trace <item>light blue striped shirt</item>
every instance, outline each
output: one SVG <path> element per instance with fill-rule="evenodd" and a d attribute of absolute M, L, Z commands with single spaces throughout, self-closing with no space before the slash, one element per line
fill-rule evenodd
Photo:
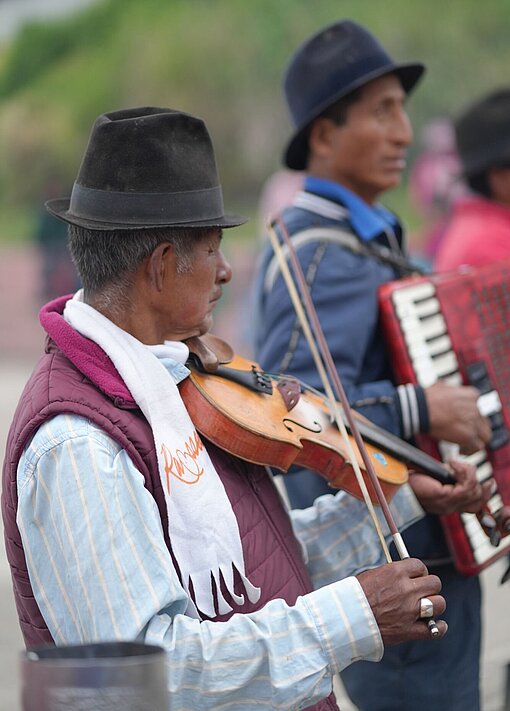
<path fill-rule="evenodd" d="M 18 525 L 20 529 L 34 595 L 56 644 L 74 644 L 96 641 L 137 639 L 166 648 L 170 709 L 303 709 L 331 693 L 333 675 L 357 659 L 379 661 L 383 650 L 379 630 L 361 587 L 353 574 L 383 562 L 380 547 L 364 505 L 343 492 L 319 498 L 311 509 L 290 512 L 295 532 L 301 542 L 316 591 L 300 597 L 293 607 L 278 598 L 253 614 L 235 614 L 228 622 L 201 622 L 185 615 L 188 601 L 164 541 L 161 522 L 155 501 L 144 485 L 144 479 L 124 450 L 101 430 L 87 420 L 73 415 L 59 415 L 40 427 L 22 455 L 18 469 Z M 391 507 L 398 525 L 409 525 L 423 514 L 408 486 L 398 492 Z M 185 368 L 167 360 L 163 361 L 178 382 L 185 374 Z"/>

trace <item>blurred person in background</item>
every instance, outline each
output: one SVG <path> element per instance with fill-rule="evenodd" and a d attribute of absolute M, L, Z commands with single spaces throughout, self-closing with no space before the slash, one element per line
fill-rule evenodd
<path fill-rule="evenodd" d="M 267 237 L 267 225 L 275 219 L 286 206 L 290 203 L 297 192 L 303 188 L 304 173 L 283 168 L 277 171 L 268 178 L 264 183 L 260 192 L 258 207 L 258 216 L 260 236 L 263 242 Z"/>
<path fill-rule="evenodd" d="M 459 444 L 463 453 L 474 452 L 490 439 L 489 422 L 478 413 L 478 389 L 437 383 L 425 389 L 411 384 L 396 385 L 379 326 L 377 293 L 380 285 L 409 272 L 403 229 L 397 217 L 378 202 L 381 195 L 399 183 L 406 164 L 406 151 L 413 137 L 405 99 L 425 70 L 420 63 L 397 64 L 368 30 L 349 20 L 325 27 L 303 43 L 290 60 L 285 77 L 285 92 L 295 129 L 284 154 L 286 167 L 307 173 L 303 186 L 281 218 L 294 244 L 330 350 L 350 404 L 371 421 L 407 440 L 420 431 Z M 404 538 L 411 554 L 427 561 L 442 581 L 448 604 L 449 635 L 432 648 L 417 641 L 386 650 L 381 664 L 358 663 L 341 674 L 347 693 L 361 711 L 477 711 L 479 707 L 479 666 L 481 631 L 481 593 L 478 577 L 465 578 L 455 570 L 437 514 L 463 510 L 469 502 L 462 479 L 452 486 L 438 486 L 433 496 L 420 496 L 419 479 L 410 482 L 429 515 L 406 531 Z M 270 245 L 264 251 L 257 283 L 258 315 L 256 329 L 256 358 L 266 371 L 290 373 L 319 389 L 323 387 Z M 306 507 L 329 490 L 326 483 L 314 473 L 302 471 L 283 478 L 293 507 Z M 274 224 L 281 239 L 281 226 Z"/>
<path fill-rule="evenodd" d="M 423 261 L 423 266 L 431 267 L 433 259 L 442 240 L 447 222 L 453 205 L 458 198 L 465 193 L 465 188 L 460 178 L 460 161 L 456 149 L 453 125 L 447 117 L 436 117 L 427 123 L 422 130 L 422 150 L 414 160 L 410 169 L 408 185 L 410 201 L 424 223 L 416 234 L 410 235 L 410 248 L 415 256 Z"/>
<path fill-rule="evenodd" d="M 455 122 L 456 145 L 461 159 L 461 168 L 464 179 L 471 192 L 456 203 L 452 215 L 445 226 L 444 237 L 434 263 L 436 271 L 454 270 L 463 265 L 478 267 L 510 259 L 510 88 L 500 88 L 474 102 L 460 114 Z M 501 584 L 510 579 L 510 564 L 502 576 Z"/>
<path fill-rule="evenodd" d="M 456 203 L 451 218 L 446 226 L 444 236 L 435 260 L 435 268 L 439 271 L 451 270 L 463 265 L 481 266 L 510 258 L 510 88 L 503 88 L 492 92 L 475 102 L 461 114 L 455 122 L 456 142 L 462 165 L 462 173 L 471 193 Z"/>
<path fill-rule="evenodd" d="M 20 623 L 27 646 L 76 644 L 109 640 L 137 640 L 164 646 L 168 653 L 169 708 L 208 709 L 336 709 L 331 678 L 356 660 L 378 661 L 386 647 L 413 639 L 431 640 L 427 619 L 445 611 L 439 580 L 417 559 L 384 565 L 379 539 L 369 522 L 365 505 L 340 492 L 289 516 L 267 470 L 228 453 L 229 439 L 217 446 L 197 431 L 186 406 L 193 392 L 188 359 L 192 345 L 214 360 L 215 352 L 196 337 L 205 335 L 213 324 L 213 311 L 233 273 L 221 250 L 222 230 L 243 224 L 243 217 L 225 214 L 212 144 L 204 122 L 197 118 L 168 108 L 147 107 L 121 110 L 100 116 L 94 125 L 71 196 L 47 202 L 49 212 L 68 223 L 71 249 L 84 289 L 45 305 L 39 316 L 47 337 L 46 349 L 21 396 L 8 437 L 3 476 L 2 507 L 6 545 Z M 409 525 L 423 514 L 408 484 L 401 487 L 391 502 L 398 524 Z M 455 470 L 465 481 L 465 493 L 476 510 L 485 496 L 470 466 L 459 464 Z M 212 344 L 227 363 L 230 349 L 216 339 Z M 446 622 L 437 619 L 439 640 L 446 633 Z M 211 438 L 220 437 L 211 416 Z"/>
<path fill-rule="evenodd" d="M 63 222 L 52 215 L 42 205 L 37 212 L 34 238 L 41 260 L 40 282 L 39 297 L 43 303 L 67 293 L 74 293 L 80 286 L 80 282 L 68 248 L 67 235 L 67 227 Z M 56 181 L 51 181 L 46 187 L 42 203 L 59 195 L 63 192 L 60 184 Z"/>

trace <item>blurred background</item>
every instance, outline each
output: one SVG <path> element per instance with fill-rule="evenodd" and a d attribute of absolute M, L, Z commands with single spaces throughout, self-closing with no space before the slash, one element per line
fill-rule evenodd
<path fill-rule="evenodd" d="M 238 289 L 244 285 L 262 234 L 259 200 L 266 180 L 279 169 L 282 147 L 290 134 L 290 125 L 281 94 L 281 75 L 291 53 L 306 36 L 331 21 L 349 17 L 367 25 L 398 60 L 423 60 L 429 71 L 408 104 L 416 139 L 409 153 L 408 173 L 400 188 L 387 196 L 386 203 L 404 217 L 410 233 L 412 250 L 427 261 L 437 239 L 441 220 L 458 191 L 456 158 L 452 151 L 451 117 L 480 95 L 506 82 L 510 57 L 508 0 L 449 0 L 387 0 L 380 2 L 353 0 L 256 0 L 78 0 L 0 0 L 0 229 L 1 269 L 7 272 L 0 282 L 3 309 L 0 326 L 2 354 L 16 358 L 32 356 L 39 334 L 34 327 L 35 306 L 54 294 L 72 290 L 76 284 L 64 249 L 63 227 L 44 215 L 41 206 L 48 197 L 68 195 L 95 116 L 125 106 L 156 105 L 179 108 L 204 117 L 213 136 L 227 207 L 251 216 L 251 221 L 224 241 L 238 274 L 229 291 L 232 303 L 245 308 Z M 247 336 L 233 328 L 228 332 L 243 351 L 249 346 Z M 17 291 L 17 318 L 12 318 L 9 302 Z M 291 189 L 285 177 L 277 191 Z"/>
<path fill-rule="evenodd" d="M 384 202 L 403 217 L 409 229 L 411 250 L 427 265 L 440 238 L 442 222 L 456 197 L 462 190 L 449 120 L 481 94 L 508 83 L 510 20 L 508 0 L 383 0 L 146 0 L 0 0 L 0 388 L 0 442 L 2 449 L 16 399 L 43 343 L 36 312 L 45 300 L 77 288 L 77 279 L 65 248 L 65 229 L 42 210 L 45 199 L 69 194 L 94 118 L 103 112 L 129 106 L 154 105 L 177 108 L 204 117 L 212 135 L 228 210 L 249 215 L 250 223 L 229 233 L 223 247 L 234 268 L 234 279 L 216 316 L 216 332 L 245 354 L 250 354 L 250 295 L 248 287 L 261 244 L 264 220 L 275 206 L 267 197 L 267 180 L 272 176 L 270 195 L 295 189 L 295 180 L 278 182 L 281 150 L 291 131 L 281 92 L 281 77 L 288 58 L 301 41 L 325 24 L 348 17 L 368 26 L 397 60 L 421 60 L 429 70 L 408 104 L 416 135 L 404 181 Z M 502 588 L 496 586 L 500 570 L 492 568 L 484 577 L 487 601 L 484 676 L 485 711 L 502 710 L 505 664 L 510 660 L 509 619 Z M 0 553 L 0 709 L 17 710 L 17 656 L 22 646 L 11 598 L 10 583 L 2 549 Z"/>

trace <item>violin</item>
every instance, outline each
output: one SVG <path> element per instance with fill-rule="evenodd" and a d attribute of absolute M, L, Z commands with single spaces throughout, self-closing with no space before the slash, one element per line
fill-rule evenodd
<path fill-rule="evenodd" d="M 333 421 L 327 399 L 321 394 L 306 387 L 291 376 L 279 376 L 265 373 L 258 364 L 233 353 L 229 346 L 216 337 L 208 335 L 197 339 L 189 339 L 191 376 L 180 383 L 180 392 L 191 418 L 200 434 L 221 448 L 242 459 L 285 472 L 293 465 L 313 470 L 325 478 L 331 487 L 344 490 L 358 498 L 362 497 L 344 439 Z M 406 460 L 420 460 L 422 469 L 429 466 L 435 477 L 445 482 L 453 481 L 445 468 L 436 460 L 356 415 L 369 443 L 365 444 L 384 494 L 389 500 L 408 479 Z M 361 471 L 365 472 L 364 460 L 351 436 L 352 447 Z M 372 484 L 368 479 L 366 483 L 372 502 L 378 503 Z"/>

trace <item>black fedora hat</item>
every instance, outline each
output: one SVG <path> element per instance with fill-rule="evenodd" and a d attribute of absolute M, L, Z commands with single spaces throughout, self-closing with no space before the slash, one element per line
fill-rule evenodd
<path fill-rule="evenodd" d="M 325 27 L 300 46 L 293 56 L 285 72 L 284 89 L 289 110 L 296 130 L 284 153 L 284 162 L 287 167 L 298 170 L 305 170 L 308 151 L 308 129 L 311 122 L 336 101 L 372 80 L 389 73 L 395 73 L 399 78 L 406 93 L 413 88 L 426 68 L 420 63 L 397 64 L 378 41 L 365 28 L 350 20 L 344 20 Z"/>
<path fill-rule="evenodd" d="M 487 96 L 473 104 L 458 117 L 454 124 L 458 152 L 462 163 L 463 171 L 466 176 L 475 176 L 490 168 L 510 164 L 510 88 L 503 88 L 492 92 Z"/>
<path fill-rule="evenodd" d="M 97 230 L 127 230 L 157 227 L 235 227 L 247 221 L 241 216 L 224 214 L 223 199 L 211 139 L 203 121 L 191 115 L 170 109 L 154 107 L 141 107 L 121 110 L 101 115 L 96 120 L 70 197 L 48 201 L 45 207 L 55 216 L 69 223 Z"/>

